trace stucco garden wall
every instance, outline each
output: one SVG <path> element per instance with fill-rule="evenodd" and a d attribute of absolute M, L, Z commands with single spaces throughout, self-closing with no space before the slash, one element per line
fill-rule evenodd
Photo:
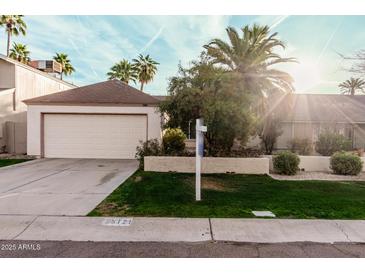
<path fill-rule="evenodd" d="M 204 157 L 202 161 L 202 173 L 231 173 L 246 174 L 269 174 L 269 158 L 228 158 Z M 162 156 L 146 156 L 144 159 L 144 171 L 169 172 L 178 172 L 195 173 L 195 157 L 184 157 Z"/>

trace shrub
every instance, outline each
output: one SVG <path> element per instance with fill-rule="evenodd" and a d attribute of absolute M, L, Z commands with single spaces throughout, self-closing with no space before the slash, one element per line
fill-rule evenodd
<path fill-rule="evenodd" d="M 141 146 L 138 146 L 136 150 L 137 150 L 135 157 L 139 162 L 139 168 L 142 169 L 144 168 L 144 156 L 158 156 L 163 155 L 163 150 L 158 140 L 156 139 L 150 139 L 152 140 L 148 140 L 145 142 L 140 141 Z"/>
<path fill-rule="evenodd" d="M 276 143 L 277 139 L 283 132 L 281 126 L 280 120 L 276 118 L 275 118 L 272 114 L 267 116 L 265 120 L 261 126 L 262 128 L 260 133 L 259 136 L 261 140 L 261 145 L 264 150 L 266 154 L 271 155 Z"/>
<path fill-rule="evenodd" d="M 302 138 L 295 138 L 290 142 L 291 150 L 291 151 L 300 155 L 309 155 L 312 153 L 313 149 L 313 145 L 310 139 L 306 138 L 300 139 Z"/>
<path fill-rule="evenodd" d="M 184 133 L 180 128 L 169 128 L 165 130 L 163 137 L 163 147 L 166 154 L 171 155 L 178 155 L 184 152 L 185 146 L 186 135 Z"/>
<path fill-rule="evenodd" d="M 318 141 L 316 143 L 316 151 L 320 154 L 324 156 L 330 156 L 334 153 L 338 151 L 347 151 L 351 150 L 352 145 L 350 140 L 349 140 L 342 135 L 334 132 L 329 131 L 325 131 L 319 135 Z"/>
<path fill-rule="evenodd" d="M 341 152 L 337 152 L 332 155 L 330 161 L 330 166 L 333 171 L 335 174 L 348 175 L 357 175 L 362 171 L 363 163 L 360 158 L 360 157 L 351 153 L 342 151 Z"/>
<path fill-rule="evenodd" d="M 273 157 L 273 164 L 275 171 L 279 173 L 279 174 L 290 175 L 294 175 L 298 171 L 298 167 L 300 162 L 299 156 L 294 153 L 289 151 L 284 151 Z"/>

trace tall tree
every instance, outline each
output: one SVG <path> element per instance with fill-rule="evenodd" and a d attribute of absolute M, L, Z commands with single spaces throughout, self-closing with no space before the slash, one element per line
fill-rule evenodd
<path fill-rule="evenodd" d="M 140 54 L 137 59 L 133 59 L 133 65 L 136 69 L 137 70 L 138 80 L 141 84 L 140 90 L 143 91 L 144 85 L 152 81 L 157 71 L 157 65 L 159 65 L 159 63 L 155 61 L 148 55 L 144 56 Z"/>
<path fill-rule="evenodd" d="M 26 35 L 26 31 L 27 27 L 25 22 L 23 20 L 24 15 L 1 15 L 0 20 L 0 25 L 1 27 L 5 27 L 5 30 L 7 34 L 7 56 L 9 56 L 10 52 L 11 37 L 14 35 L 14 36 L 18 36 L 19 34 Z"/>
<path fill-rule="evenodd" d="M 345 94 L 355 95 L 356 91 L 359 90 L 363 92 L 364 92 L 365 82 L 365 81 L 359 78 L 355 78 L 351 77 L 350 79 L 343 82 L 339 84 L 340 89 L 344 92 L 342 93 Z"/>
<path fill-rule="evenodd" d="M 260 95 L 266 97 L 272 93 L 279 91 L 290 92 L 294 90 L 292 83 L 293 81 L 292 77 L 287 73 L 272 67 L 273 65 L 290 62 L 295 62 L 295 58 L 286 58 L 279 56 L 278 49 L 285 49 L 284 43 L 277 38 L 277 33 L 270 34 L 270 30 L 268 26 L 260 26 L 255 24 L 251 27 L 247 25 L 241 29 L 241 36 L 236 29 L 230 26 L 226 30 L 229 42 L 226 42 L 220 39 L 214 39 L 208 44 L 204 46 L 207 50 L 208 55 L 211 57 L 213 62 L 220 65 L 229 71 L 236 73 L 241 80 L 240 82 L 243 86 L 245 91 L 256 95 Z"/>
<path fill-rule="evenodd" d="M 14 42 L 12 47 L 10 51 L 9 57 L 23 63 L 27 64 L 30 60 L 29 56 L 30 52 L 27 48 L 27 46 L 23 44 L 17 43 Z"/>
<path fill-rule="evenodd" d="M 254 24 L 252 27 L 247 25 L 240 29 L 240 33 L 234 27 L 228 27 L 226 31 L 228 38 L 228 42 L 218 39 L 214 39 L 204 47 L 213 62 L 236 76 L 236 84 L 241 86 L 240 92 L 248 93 L 255 100 L 251 107 L 259 118 L 257 130 L 259 136 L 266 136 L 266 129 L 272 128 L 270 117 L 270 109 L 269 104 L 274 105 L 276 100 L 281 100 L 284 94 L 294 91 L 293 80 L 289 74 L 276 68 L 274 65 L 291 62 L 296 62 L 296 58 L 287 58 L 283 57 L 278 53 L 280 49 L 285 49 L 285 44 L 281 40 L 277 38 L 278 32 L 270 34 L 270 28 L 267 26 L 261 26 Z"/>
<path fill-rule="evenodd" d="M 169 118 L 166 125 L 168 127 L 180 127 L 184 132 L 188 132 L 190 125 L 189 121 L 193 122 L 192 128 L 196 118 L 202 117 L 209 130 L 205 135 L 206 147 L 209 155 L 216 156 L 228 155 L 235 139 L 244 145 L 252 130 L 253 120 L 253 116 L 250 110 L 250 101 L 246 93 L 240 92 L 241 87 L 236 84 L 235 76 L 227 73 L 220 67 L 212 65 L 203 53 L 200 59 L 193 62 L 191 68 L 183 68 L 180 64 L 178 75 L 170 79 L 168 90 L 169 95 L 167 99 L 160 104 L 160 111 L 167 114 Z"/>
<path fill-rule="evenodd" d="M 110 80 L 115 79 L 117 79 L 126 83 L 127 84 L 129 84 L 129 81 L 133 81 L 135 83 L 138 77 L 136 68 L 128 61 L 128 60 L 124 59 L 123 60 L 111 67 L 110 71 L 106 74 L 108 75 Z"/>
<path fill-rule="evenodd" d="M 67 54 L 63 53 L 56 53 L 56 54 L 53 58 L 56 62 L 60 63 L 62 67 L 62 71 L 60 75 L 62 81 L 63 77 L 63 74 L 67 75 L 71 75 L 75 70 L 71 63 L 70 59 L 69 59 Z"/>

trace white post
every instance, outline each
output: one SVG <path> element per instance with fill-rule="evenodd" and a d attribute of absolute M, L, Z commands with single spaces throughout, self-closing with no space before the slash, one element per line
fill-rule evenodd
<path fill-rule="evenodd" d="M 203 120 L 201 117 L 200 119 L 196 119 L 196 201 L 200 201 L 201 199 L 201 163 L 203 155 L 204 147 L 204 139 L 203 132 L 207 132 L 207 128 L 203 125 Z"/>

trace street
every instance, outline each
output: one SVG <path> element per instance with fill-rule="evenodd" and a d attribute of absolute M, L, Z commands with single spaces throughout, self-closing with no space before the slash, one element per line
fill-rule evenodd
<path fill-rule="evenodd" d="M 9 257 L 21 257 L 25 258 L 34 257 L 60 257 L 69 258 L 73 257 L 84 258 L 90 257 L 91 258 L 134 258 L 138 257 L 147 258 L 155 257 L 180 258 L 225 258 L 266 258 L 270 257 L 283 258 L 293 257 L 302 258 L 308 258 L 313 257 L 317 258 L 348 257 L 365 257 L 365 244 L 347 243 L 338 243 L 334 244 L 305 242 L 264 244 L 253 243 L 215 242 L 210 241 L 193 243 L 151 242 L 91 242 L 63 241 L 30 241 L 9 240 L 5 241 L 0 241 L 0 257 L 4 258 Z"/>

